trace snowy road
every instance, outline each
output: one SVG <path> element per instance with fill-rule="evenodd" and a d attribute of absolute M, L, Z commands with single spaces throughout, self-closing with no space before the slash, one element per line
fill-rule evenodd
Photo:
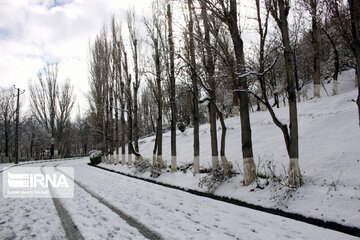
<path fill-rule="evenodd" d="M 79 160 L 51 163 L 47 163 L 46 166 L 74 167 L 75 179 L 80 185 L 75 185 L 75 195 L 73 199 L 60 199 L 61 204 L 71 217 L 81 235 L 86 239 L 145 239 L 140 226 L 144 226 L 154 233 L 160 234 L 162 239 L 356 239 L 355 237 L 277 216 L 272 215 L 201 197 L 180 191 L 163 187 L 94 168 L 87 165 L 88 159 Z M 66 235 L 54 205 L 52 199 L 4 199 L 1 195 L 0 210 L 0 239 L 21 239 L 22 237 L 38 239 L 66 239 Z M 129 216 L 140 225 L 129 224 L 128 220 L 117 213 L 116 208 L 126 216 Z"/>

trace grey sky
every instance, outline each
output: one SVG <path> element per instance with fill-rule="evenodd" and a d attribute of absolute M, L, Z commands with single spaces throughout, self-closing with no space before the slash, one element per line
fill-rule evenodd
<path fill-rule="evenodd" d="M 89 42 L 99 31 L 102 25 L 108 21 L 114 13 L 123 19 L 127 8 L 134 6 L 137 12 L 141 12 L 148 7 L 149 1 L 133 0 L 63 0 L 0 0 L 0 87 L 10 87 L 14 84 L 22 89 L 27 89 L 29 79 L 36 80 L 37 72 L 48 62 L 59 62 L 59 81 L 63 81 L 69 77 L 75 88 L 76 97 L 82 109 L 86 100 L 85 95 L 88 90 L 88 56 Z"/>
<path fill-rule="evenodd" d="M 108 23 L 113 13 L 125 21 L 126 12 L 128 8 L 134 7 L 137 13 L 141 15 L 145 11 L 149 11 L 150 0 L 34 0 L 0 0 L 0 87 L 10 87 L 14 84 L 27 92 L 28 80 L 36 81 L 38 71 L 48 63 L 59 62 L 59 82 L 69 78 L 74 86 L 77 100 L 82 112 L 87 108 L 85 95 L 88 91 L 88 58 L 89 42 L 100 30 L 103 24 Z M 249 42 L 253 31 L 249 27 L 249 19 L 243 22 L 248 34 L 243 34 L 244 40 Z M 242 14 L 247 15 L 249 11 L 253 11 L 252 7 L 241 6 Z M 27 98 L 26 107 L 29 102 Z"/>

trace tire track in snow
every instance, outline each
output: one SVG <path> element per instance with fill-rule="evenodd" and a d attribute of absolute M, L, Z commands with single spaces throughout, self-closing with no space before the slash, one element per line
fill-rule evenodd
<path fill-rule="evenodd" d="M 210 193 L 197 191 L 192 189 L 187 189 L 177 186 L 172 185 L 165 183 L 159 182 L 155 180 L 140 177 L 110 169 L 100 166 L 96 166 L 89 164 L 88 165 L 105 171 L 114 173 L 122 175 L 131 178 L 159 185 L 164 187 L 178 190 L 202 197 L 210 198 L 211 199 L 229 203 L 235 205 L 251 209 L 258 211 L 280 216 L 309 224 L 331 230 L 351 235 L 356 237 L 360 237 L 360 228 L 349 226 L 343 225 L 339 223 L 316 218 L 312 217 L 309 217 L 296 213 L 287 212 L 279 209 L 269 208 L 245 202 L 237 199 L 215 195 Z"/>
<path fill-rule="evenodd" d="M 84 238 L 77 227 L 70 215 L 68 211 L 65 209 L 60 200 L 60 199 L 55 197 L 56 194 L 55 194 L 54 190 L 51 185 L 49 185 L 49 189 L 52 197 L 53 202 L 57 212 L 60 219 L 67 238 L 69 240 L 84 240 Z M 40 169 L 42 174 L 45 175 L 45 172 L 43 168 L 46 165 L 42 165 Z"/>
<path fill-rule="evenodd" d="M 116 207 L 106 200 L 100 195 L 87 188 L 86 186 L 74 179 L 73 179 L 65 173 L 60 170 L 57 168 L 61 163 L 55 165 L 55 169 L 65 175 L 72 180 L 81 188 L 91 195 L 94 198 L 104 205 L 119 216 L 121 218 L 126 221 L 129 225 L 135 228 L 145 237 L 152 240 L 163 239 L 163 237 L 158 233 L 152 230 L 142 223 L 140 222 L 136 219 L 129 215 L 125 213 L 121 210 Z"/>

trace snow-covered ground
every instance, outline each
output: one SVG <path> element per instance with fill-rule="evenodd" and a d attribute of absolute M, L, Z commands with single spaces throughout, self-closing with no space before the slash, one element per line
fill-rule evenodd
<path fill-rule="evenodd" d="M 304 185 L 295 191 L 273 182 L 267 185 L 264 180 L 260 180 L 260 184 L 264 189 L 257 188 L 255 183 L 247 187 L 243 186 L 241 174 L 229 179 L 218 187 L 214 194 L 231 197 L 254 204 L 283 210 L 321 219 L 334 221 L 346 225 L 360 227 L 360 181 L 359 177 L 360 169 L 360 132 L 356 104 L 352 101 L 357 98 L 357 93 L 354 89 L 354 70 L 344 71 L 339 76 L 339 95 L 327 97 L 325 90 L 321 88 L 322 98 L 303 101 L 298 104 L 300 160 L 300 166 L 304 179 Z M 265 167 L 269 164 L 273 166 L 278 176 L 285 177 L 288 164 L 288 158 L 281 130 L 272 123 L 269 112 L 252 112 L 250 116 L 251 120 L 254 154 L 260 172 L 270 171 Z M 240 117 L 226 118 L 227 131 L 226 146 L 226 157 L 232 162 L 235 171 L 240 172 L 242 168 L 242 157 L 240 135 Z M 204 191 L 208 190 L 198 186 L 199 181 L 205 174 L 192 175 L 191 169 L 185 173 L 181 172 L 172 173 L 165 171 L 156 180 L 174 185 Z M 188 129 L 183 133 L 177 131 L 177 142 L 178 166 L 184 166 L 193 162 L 193 144 L 192 129 Z M 210 135 L 209 124 L 200 126 L 200 160 L 201 168 L 211 168 Z M 153 146 L 155 136 L 139 140 L 141 154 L 151 162 Z M 102 163 L 101 166 L 147 178 L 150 178 L 150 172 L 138 173 L 134 167 L 118 165 L 109 165 Z M 163 141 L 163 158 L 170 166 L 170 132 L 164 134 Z M 288 124 L 288 107 L 283 107 L 275 110 L 280 120 Z M 332 95 L 332 83 L 327 83 L 325 87 L 328 93 Z M 221 127 L 218 121 L 218 136 L 220 144 Z M 308 90 L 308 97 L 312 97 L 311 86 Z"/>
<path fill-rule="evenodd" d="M 66 239 L 64 230 L 63 230 L 60 219 L 58 216 L 52 199 L 48 198 L 6 198 L 3 197 L 3 172 L 0 175 L 0 182 L 1 186 L 0 193 L 0 239 Z"/>
<path fill-rule="evenodd" d="M 285 218 L 253 210 L 175 190 L 101 170 L 87 165 L 88 158 L 70 161 L 35 164 L 31 166 L 50 166 L 73 167 L 75 172 L 75 180 L 97 194 L 114 206 L 160 235 L 164 239 L 335 239 L 356 239 L 355 237 Z M 2 199 L 0 203 L 0 239 L 66 239 L 61 223 L 51 199 Z M 81 186 L 76 186 L 74 199 L 60 199 L 61 203 L 70 215 L 78 230 L 85 239 L 144 239 L 137 229 L 129 225 L 109 208 L 90 195 Z"/>
<path fill-rule="evenodd" d="M 144 239 L 142 225 L 166 239 L 357 239 L 352 236 L 289 219 L 198 196 L 181 191 L 134 179 L 88 166 L 89 158 L 49 162 L 35 162 L 28 166 L 50 166 L 73 167 L 76 181 L 74 199 L 58 199 L 76 226 L 76 230 L 86 239 Z M 360 148 L 359 143 L 360 135 L 355 102 L 356 92 L 352 90 L 354 84 L 349 79 L 353 76 L 353 72 L 347 71 L 340 76 L 340 95 L 309 100 L 299 103 L 300 165 L 304 179 L 304 185 L 296 190 L 292 190 L 276 182 L 267 183 L 264 179 L 259 180 L 260 189 L 256 184 L 246 187 L 242 185 L 242 175 L 239 174 L 221 184 L 213 194 L 227 196 L 258 205 L 280 209 L 322 219 L 335 221 L 345 225 L 360 227 Z M 66 231 L 55 207 L 53 199 L 39 199 L 35 198 L 5 199 L 0 189 L 0 239 L 66 239 Z M 251 115 L 255 160 L 259 162 L 258 170 L 264 173 L 263 167 L 271 162 L 278 176 L 285 176 L 288 160 L 281 132 L 272 122 L 267 112 L 256 112 Z M 241 172 L 242 166 L 239 117 L 225 119 L 228 128 L 227 139 L 227 159 L 232 162 L 235 171 Z M 204 174 L 194 176 L 190 168 L 186 173 L 182 172 L 170 173 L 168 168 L 155 180 L 202 191 L 208 190 L 197 185 Z M 178 165 L 183 166 L 192 163 L 192 129 L 188 129 L 183 133 L 178 132 Z M 201 168 L 211 168 L 209 125 L 204 125 L 200 127 L 201 145 Z M 150 178 L 150 172 L 138 173 L 134 167 L 117 165 L 101 164 L 101 166 L 144 177 Z M 140 149 L 143 156 L 151 160 L 154 136 L 140 140 Z M 170 133 L 164 135 L 164 159 L 170 165 Z M 129 223 L 115 212 L 114 208 L 133 218 L 138 225 Z M 282 122 L 288 118 L 287 108 L 275 109 Z M 0 185 L 4 182 L 1 170 L 12 164 L 0 164 Z M 97 194 L 101 199 L 94 198 L 89 191 Z M 112 208 L 102 202 L 111 203 Z M 218 132 L 220 138 L 221 128 Z M 325 87 L 330 88 L 330 84 Z"/>

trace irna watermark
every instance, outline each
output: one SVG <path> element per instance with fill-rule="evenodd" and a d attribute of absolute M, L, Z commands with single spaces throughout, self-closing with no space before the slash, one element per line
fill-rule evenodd
<path fill-rule="evenodd" d="M 14 167 L 3 172 L 3 196 L 6 198 L 72 198 L 74 195 L 74 170 L 70 167 L 60 167 L 56 168 L 52 167 Z"/>

